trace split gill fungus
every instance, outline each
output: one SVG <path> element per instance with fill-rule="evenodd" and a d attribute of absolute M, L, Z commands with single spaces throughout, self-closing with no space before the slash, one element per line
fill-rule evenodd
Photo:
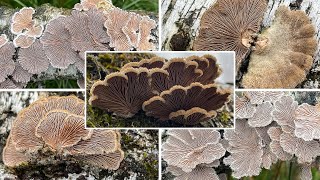
<path fill-rule="evenodd" d="M 84 52 L 89 50 L 94 51 L 128 50 L 136 50 L 147 51 L 156 49 L 153 36 L 151 36 L 153 30 L 157 28 L 156 22 L 147 16 L 142 16 L 133 12 L 128 12 L 113 6 L 111 1 L 105 0 L 81 0 L 70 13 L 63 13 L 67 15 L 56 15 L 45 21 L 39 17 L 37 10 L 30 7 L 26 7 L 19 10 L 12 15 L 10 23 L 10 30 L 13 35 L 8 36 L 4 34 L 0 34 L 0 45 L 1 63 L 7 65 L 1 66 L 4 70 L 0 72 L 0 88 L 10 88 L 26 86 L 28 82 L 19 83 L 19 79 L 23 80 L 36 78 L 41 75 L 49 69 L 66 69 L 73 65 L 79 72 L 79 80 L 83 76 L 84 70 Z M 14 69 L 22 69 L 31 74 L 31 78 L 25 77 L 25 73 L 18 73 L 12 74 Z"/>
<path fill-rule="evenodd" d="M 33 164 L 51 162 L 47 160 L 54 157 L 55 161 L 57 157 L 64 161 L 70 160 L 99 167 L 105 169 L 115 170 L 119 168 L 120 162 L 124 159 L 124 154 L 120 146 L 120 133 L 116 130 L 99 130 L 85 129 L 84 110 L 84 101 L 72 95 L 73 96 L 51 96 L 46 98 L 42 98 L 36 101 L 20 112 L 13 123 L 12 128 L 3 151 L 3 161 L 6 166 L 11 167 L 17 167 L 23 164 Z"/>
<path fill-rule="evenodd" d="M 147 116 L 151 116 L 161 121 L 165 121 L 170 120 L 185 125 L 194 125 L 200 122 L 209 120 L 217 115 L 217 110 L 221 109 L 230 99 L 231 95 L 231 91 L 220 88 L 214 81 L 220 75 L 221 70 L 217 62 L 216 58 L 210 55 L 205 55 L 201 57 L 195 56 L 191 56 L 187 58 L 174 58 L 168 61 L 162 58 L 155 57 L 137 62 L 132 62 L 124 65 L 120 71 L 107 75 L 105 79 L 95 82 L 91 88 L 89 102 L 91 105 L 125 118 L 132 117 L 142 109 Z"/>

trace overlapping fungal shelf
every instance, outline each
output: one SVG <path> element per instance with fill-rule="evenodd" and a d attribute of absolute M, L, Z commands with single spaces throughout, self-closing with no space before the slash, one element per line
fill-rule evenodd
<path fill-rule="evenodd" d="M 53 71 L 60 69 L 64 70 L 72 66 L 75 72 L 79 72 L 79 80 L 84 72 L 84 53 L 87 51 L 136 50 L 147 51 L 156 49 L 155 43 L 152 42 L 151 31 L 157 27 L 156 22 L 147 16 L 142 16 L 132 12 L 125 11 L 113 6 L 111 1 L 103 0 L 82 0 L 81 3 L 75 5 L 74 9 L 67 15 L 59 15 L 44 22 L 33 8 L 26 7 L 19 10 L 11 16 L 10 27 L 10 36 L 3 34 L 0 35 L 0 61 L 1 59 L 0 88 L 18 88 L 25 87 L 30 80 L 42 75 L 48 70 Z"/>
<path fill-rule="evenodd" d="M 199 171 L 204 172 L 201 176 L 219 179 L 226 174 L 217 174 L 214 168 L 219 167 L 219 163 L 215 166 L 211 165 L 217 160 L 224 163 L 221 167 L 229 166 L 232 171 L 232 176 L 235 178 L 250 177 L 259 175 L 263 169 L 271 169 L 271 166 L 279 161 L 290 161 L 297 164 L 299 168 L 299 179 L 312 179 L 312 175 L 311 168 L 319 168 L 320 146 L 319 138 L 320 110 L 319 105 L 313 105 L 296 101 L 295 96 L 289 92 L 255 91 L 246 91 L 238 94 L 236 98 L 236 115 L 235 130 L 228 129 L 223 132 L 208 132 L 205 130 L 169 130 L 165 132 L 166 138 L 162 148 L 162 157 L 168 164 L 166 171 L 172 173 L 178 179 L 187 179 L 193 177 L 197 174 L 200 176 Z M 220 142 L 223 148 L 212 148 L 213 145 L 218 146 Z M 215 139 L 211 137 L 213 133 L 217 134 Z M 209 161 L 202 161 L 204 159 Z"/>
<path fill-rule="evenodd" d="M 84 118 L 84 101 L 74 96 L 51 96 L 37 100 L 19 113 L 14 122 L 5 146 L 3 152 L 3 161 L 6 166 L 11 167 L 17 167 L 23 164 L 35 164 L 43 162 L 48 162 L 48 159 L 66 161 L 71 159 L 77 162 L 99 167 L 105 169 L 116 170 L 125 156 L 120 146 L 120 133 L 116 130 L 93 130 L 85 129 Z"/>
<path fill-rule="evenodd" d="M 230 100 L 232 91 L 220 88 L 214 81 L 220 74 L 221 70 L 214 57 L 210 55 L 205 55 L 201 57 L 195 56 L 191 56 L 187 58 L 174 58 L 168 61 L 158 57 L 154 57 L 150 59 L 145 59 L 138 62 L 132 62 L 123 66 L 120 71 L 107 75 L 105 79 L 95 82 L 91 88 L 89 103 L 94 106 L 106 111 L 111 112 L 118 116 L 126 118 L 132 117 L 142 109 L 147 116 L 151 116 L 161 121 L 166 121 L 170 120 L 182 125 L 195 125 L 203 121 L 206 121 L 216 116 L 218 111 Z"/>

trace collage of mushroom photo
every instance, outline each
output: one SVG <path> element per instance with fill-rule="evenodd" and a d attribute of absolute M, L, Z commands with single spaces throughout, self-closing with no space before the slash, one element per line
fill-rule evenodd
<path fill-rule="evenodd" d="M 320 0 L 74 0 L 0 0 L 0 180 L 237 180 L 320 180 Z"/>

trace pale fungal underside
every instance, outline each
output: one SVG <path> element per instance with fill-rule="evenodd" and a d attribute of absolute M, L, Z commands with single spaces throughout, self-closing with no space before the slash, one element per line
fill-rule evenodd
<path fill-rule="evenodd" d="M 12 16 L 10 29 L 14 36 L 11 42 L 5 34 L 0 35 L 0 51 L 8 51 L 6 56 L 1 57 L 5 66 L 0 66 L 5 69 L 0 73 L 0 88 L 11 88 L 25 86 L 27 82 L 19 83 L 27 79 L 23 73 L 15 73 L 15 79 L 11 76 L 16 66 L 21 67 L 29 73 L 33 75 L 35 74 L 40 75 L 50 67 L 62 69 L 67 69 L 70 65 L 74 65 L 83 75 L 84 71 L 84 52 L 90 50 L 99 50 L 103 51 L 118 50 L 155 50 L 154 42 L 150 42 L 152 30 L 156 28 L 156 22 L 148 17 L 122 10 L 113 6 L 111 1 L 105 0 L 82 0 L 81 3 L 76 4 L 70 15 L 65 16 L 59 15 L 52 19 L 43 27 L 41 20 L 34 17 L 37 12 L 32 7 L 26 7 L 19 10 Z M 116 43 L 118 38 L 122 39 L 123 41 Z M 122 15 L 130 15 L 130 20 L 125 16 Z M 114 25 L 122 23 L 118 28 Z M 130 44 L 124 48 L 123 44 Z M 122 37 L 117 36 L 121 32 Z M 14 47 L 11 48 L 13 42 Z"/>
<path fill-rule="evenodd" d="M 228 90 L 221 90 L 213 81 L 220 75 L 221 71 L 214 57 L 209 55 L 205 55 L 201 57 L 192 56 L 185 59 L 181 58 L 174 58 L 167 62 L 163 58 L 156 57 L 126 64 L 122 68 L 119 72 L 112 73 L 106 76 L 105 80 L 95 82 L 92 87 L 90 92 L 91 96 L 89 100 L 90 104 L 101 109 L 108 111 L 125 118 L 132 117 L 141 109 L 145 111 L 146 115 L 151 116 L 163 121 L 171 120 L 180 124 L 191 125 L 199 124 L 199 122 L 206 121 L 216 116 L 216 111 L 224 106 L 229 100 L 231 92 Z"/>
<path fill-rule="evenodd" d="M 280 6 L 277 10 L 272 25 L 261 33 L 258 37 L 255 49 L 251 55 L 248 68 L 248 72 L 244 75 L 241 83 L 244 88 L 294 88 L 305 80 L 308 73 L 313 63 L 313 57 L 316 50 L 317 44 L 315 37 L 315 29 L 307 15 L 302 11 L 290 11 L 286 6 Z"/>
<path fill-rule="evenodd" d="M 196 38 L 193 46 L 194 50 L 201 51 L 199 50 L 232 51 L 236 51 L 236 66 L 238 71 L 243 60 L 250 50 L 251 44 L 254 40 L 254 36 L 260 29 L 260 25 L 262 21 L 265 10 L 266 10 L 267 4 L 265 0 L 248 0 L 244 2 L 241 0 L 219 0 L 211 6 L 203 15 L 200 22 L 200 28 L 198 36 Z"/>
<path fill-rule="evenodd" d="M 86 163 L 106 169 L 117 170 L 124 156 L 120 146 L 120 133 L 116 130 L 93 130 L 85 129 L 84 118 L 84 101 L 74 96 L 65 96 L 63 97 L 55 96 L 40 99 L 21 111 L 18 115 L 13 124 L 10 134 L 3 152 L 3 160 L 5 165 L 11 167 L 16 167 L 23 164 L 34 163 L 40 163 L 41 158 L 50 158 L 37 153 L 51 152 L 47 154 L 53 154 L 54 158 L 58 156 L 63 160 L 71 158 L 82 163 Z"/>

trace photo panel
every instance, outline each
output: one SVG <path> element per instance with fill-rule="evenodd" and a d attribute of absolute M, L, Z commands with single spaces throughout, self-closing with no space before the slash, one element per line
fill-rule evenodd
<path fill-rule="evenodd" d="M 88 128 L 148 128 L 165 127 L 180 128 L 189 127 L 212 128 L 233 128 L 234 88 L 234 52 L 147 52 L 139 53 L 127 52 L 123 53 L 97 52 L 87 52 L 87 122 L 86 124 Z"/>

